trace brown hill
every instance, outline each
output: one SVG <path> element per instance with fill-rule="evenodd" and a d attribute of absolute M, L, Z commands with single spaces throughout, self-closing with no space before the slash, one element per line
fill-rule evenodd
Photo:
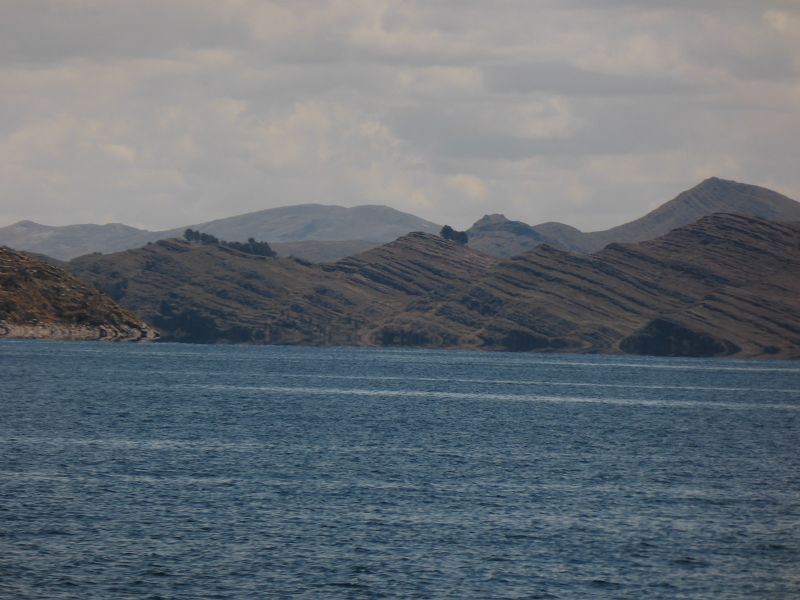
<path fill-rule="evenodd" d="M 429 234 L 418 233 L 333 264 L 317 265 L 293 259 L 255 257 L 217 246 L 198 246 L 171 239 L 114 255 L 81 257 L 70 264 L 73 269 L 162 331 L 165 339 L 204 342 L 296 343 L 326 345 L 397 345 L 529 351 L 562 351 L 709 356 L 722 355 L 800 357 L 800 225 L 775 223 L 744 216 L 717 214 L 649 242 L 612 245 L 593 255 L 571 254 L 546 245 L 524 255 L 501 261 Z"/>
<path fill-rule="evenodd" d="M 295 259 L 257 257 L 219 246 L 201 246 L 174 239 L 156 242 L 139 249 L 108 255 L 90 255 L 73 260 L 71 266 L 74 272 L 134 311 L 160 330 L 165 340 L 204 342 L 240 342 L 332 345 L 374 343 L 368 336 L 373 324 L 399 311 L 413 299 L 455 289 L 488 272 L 496 260 L 430 234 L 414 233 L 386 245 L 329 265 L 318 265 Z"/>
<path fill-rule="evenodd" d="M 782 224 L 737 215 L 717 214 L 648 242 L 636 244 L 613 244 L 591 256 L 573 254 L 545 246 L 503 262 L 465 293 L 422 308 L 414 307 L 382 324 L 393 332 L 420 329 L 449 331 L 452 346 L 493 349 L 706 356 L 723 355 L 800 357 L 800 225 Z"/>
<path fill-rule="evenodd" d="M 481 251 L 500 257 L 510 257 L 529 251 L 544 242 L 564 250 L 587 253 L 595 252 L 609 244 L 643 241 L 653 239 L 679 227 L 690 224 L 703 217 L 716 213 L 732 213 L 780 222 L 800 221 L 800 203 L 767 188 L 711 177 L 640 218 L 625 224 L 606 230 L 587 233 L 560 223 L 546 223 L 534 226 L 506 219 L 503 215 L 490 215 L 476 222 L 468 231 L 471 246 Z"/>
<path fill-rule="evenodd" d="M 151 340 L 157 337 L 156 332 L 131 313 L 62 269 L 31 256 L 0 246 L 0 337 L 68 339 L 139 340 Z"/>

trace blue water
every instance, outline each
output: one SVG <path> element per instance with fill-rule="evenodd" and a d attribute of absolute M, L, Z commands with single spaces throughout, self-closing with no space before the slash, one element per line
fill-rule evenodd
<path fill-rule="evenodd" d="M 670 598 L 800 598 L 800 367 L 799 363 L 284 347 L 145 345 L 5 341 L 0 350 L 0 598 Z"/>

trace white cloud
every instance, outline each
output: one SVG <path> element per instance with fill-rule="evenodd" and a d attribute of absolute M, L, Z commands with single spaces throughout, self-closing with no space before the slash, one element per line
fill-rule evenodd
<path fill-rule="evenodd" d="M 457 174 L 447 178 L 448 185 L 455 190 L 460 192 L 469 199 L 484 199 L 487 194 L 487 189 L 485 184 L 480 178 L 473 175 L 465 174 Z"/>

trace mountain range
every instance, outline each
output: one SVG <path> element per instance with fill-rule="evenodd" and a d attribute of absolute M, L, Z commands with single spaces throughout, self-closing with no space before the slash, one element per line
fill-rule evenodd
<path fill-rule="evenodd" d="M 313 264 L 298 259 L 257 257 L 219 246 L 201 246 L 178 240 L 166 240 L 113 255 L 88 255 L 72 261 L 69 268 L 159 329 L 166 341 L 341 345 L 380 345 L 525 351 L 597 352 L 694 356 L 764 356 L 800 358 L 800 224 L 786 224 L 732 214 L 715 214 L 648 242 L 612 244 L 592 255 L 573 253 L 543 245 L 523 255 L 502 260 L 430 234 L 412 233 L 388 244 L 331 264 Z"/>
<path fill-rule="evenodd" d="M 281 254 L 307 255 L 311 258 L 339 257 L 391 241 L 411 231 L 439 232 L 440 226 L 415 216 L 385 206 L 367 205 L 350 208 L 315 204 L 304 204 L 264 210 L 162 231 L 149 231 L 122 224 L 49 226 L 25 220 L 0 229 L 0 244 L 19 250 L 42 254 L 61 260 L 68 260 L 92 252 L 109 253 L 138 247 L 161 239 L 180 238 L 188 227 L 231 241 L 246 241 L 249 237 L 270 242 Z"/>
<path fill-rule="evenodd" d="M 333 247 L 355 253 L 335 261 L 312 262 L 296 257 L 254 256 L 246 248 L 169 238 L 111 254 L 90 253 L 66 262 L 3 249 L 0 255 L 0 336 L 100 339 L 155 339 L 189 342 L 407 346 L 518 351 L 600 352 L 684 356 L 761 356 L 800 359 L 800 204 L 768 189 L 711 178 L 636 221 L 602 232 L 585 233 L 554 222 L 533 227 L 490 214 L 470 229 L 471 244 L 463 245 L 430 232 L 436 225 L 384 207 L 346 209 L 316 205 L 257 213 L 194 226 L 234 240 L 247 234 L 248 222 L 262 228 L 285 227 L 269 235 L 346 237 L 354 231 L 348 215 L 375 226 L 371 234 L 377 238 L 420 221 L 428 230 L 408 233 L 389 243 L 343 239 L 273 243 L 314 245 L 322 256 Z M 104 235 L 131 233 L 125 226 L 105 226 Z"/>
<path fill-rule="evenodd" d="M 269 242 L 280 255 L 297 257 L 314 262 L 331 262 L 391 241 L 412 231 L 438 233 L 441 227 L 424 219 L 383 206 L 361 206 L 350 208 L 312 204 L 305 204 L 264 210 L 163 231 L 147 231 L 120 224 L 50 227 L 25 220 L 0 229 L 0 244 L 64 260 L 95 252 L 108 253 L 139 247 L 149 242 L 181 236 L 186 228 L 198 230 L 232 241 L 243 241 L 251 237 Z M 613 242 L 631 242 L 651 239 L 716 212 L 730 212 L 776 221 L 800 221 L 800 203 L 766 188 L 711 177 L 638 219 L 607 230 L 585 233 L 562 223 L 545 223 L 533 226 L 498 215 L 485 215 L 467 231 L 471 248 L 502 258 L 518 255 L 544 243 L 569 251 L 591 253 Z"/>

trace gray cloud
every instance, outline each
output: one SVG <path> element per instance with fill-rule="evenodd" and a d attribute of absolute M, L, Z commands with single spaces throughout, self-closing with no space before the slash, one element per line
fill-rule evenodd
<path fill-rule="evenodd" d="M 652 73 L 636 74 L 604 73 L 561 62 L 540 62 L 524 64 L 495 64 L 483 68 L 484 79 L 488 91 L 522 93 L 533 93 L 540 92 L 571 96 L 602 96 L 623 97 L 647 95 L 664 95 L 697 91 L 702 84 L 665 77 Z"/>
<path fill-rule="evenodd" d="M 391 122 L 395 134 L 434 155 L 497 161 L 513 161 L 535 157 L 543 158 L 606 156 L 656 152 L 680 148 L 687 138 L 702 131 L 704 119 L 701 115 L 685 113 L 685 102 L 675 103 L 663 98 L 653 98 L 645 103 L 627 98 L 594 100 L 578 99 L 570 102 L 571 114 L 580 115 L 580 122 L 563 130 L 556 129 L 538 134 L 535 130 L 525 135 L 520 126 L 521 119 L 512 113 L 503 127 L 503 117 L 495 115 L 489 119 L 483 119 L 484 106 L 470 107 L 466 110 L 448 109 L 438 105 L 429 105 L 396 112 Z M 665 120 L 671 124 L 664 128 Z"/>
<path fill-rule="evenodd" d="M 73 0 L 46 0 L 31 2 L 24 0 L 3 0 L 3 17 L 0 21 L 0 59 L 3 63 L 42 64 L 66 61 L 72 59 L 111 61 L 129 58 L 157 57 L 176 49 L 187 47 L 211 47 L 240 44 L 245 38 L 246 30 L 242 24 L 226 20 L 222 10 L 214 10 L 210 3 L 173 0 L 162 2 L 157 0 L 80 2 Z"/>
<path fill-rule="evenodd" d="M 117 221 L 159 229 L 295 202 L 382 203 L 462 227 L 489 211 L 528 221 L 561 220 L 586 229 L 602 228 L 639 215 L 705 177 L 715 175 L 763 184 L 800 198 L 796 140 L 800 134 L 800 10 L 790 2 L 700 1 L 651 4 L 621 0 L 598 5 L 588 0 L 507 0 L 490 5 L 476 0 L 411 2 L 363 0 L 274 2 L 202 0 L 59 0 L 36 2 L 8 0 L 0 23 L 0 225 L 27 218 L 53 224 Z"/>

